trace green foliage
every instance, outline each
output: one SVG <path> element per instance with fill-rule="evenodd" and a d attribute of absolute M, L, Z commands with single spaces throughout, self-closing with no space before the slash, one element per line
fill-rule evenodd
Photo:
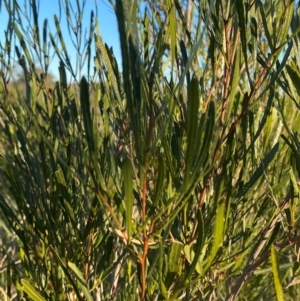
<path fill-rule="evenodd" d="M 187 1 L 110 1 L 118 22 L 123 64 L 118 63 L 111 48 L 102 41 L 97 17 L 91 11 L 87 42 L 83 42 L 82 22 L 84 14 L 84 2 L 76 1 L 76 9 L 66 0 L 60 0 L 74 48 L 78 54 L 76 66 L 72 65 L 58 15 L 53 16 L 55 29 L 49 28 L 47 20 L 39 20 L 36 0 L 28 2 L 29 13 L 15 2 L 3 0 L 2 6 L 10 15 L 4 42 L 1 46 L 0 161 L 2 186 L 0 195 L 1 249 L 4 259 L 0 261 L 0 296 L 9 300 L 269 300 L 295 300 L 299 294 L 299 237 L 297 233 L 299 209 L 300 147 L 299 81 L 300 67 L 298 62 L 300 21 L 298 4 L 293 1 Z M 51 55 L 59 58 L 59 77 L 56 83 L 48 72 Z M 22 78 L 14 82 L 12 55 L 16 57 Z"/>

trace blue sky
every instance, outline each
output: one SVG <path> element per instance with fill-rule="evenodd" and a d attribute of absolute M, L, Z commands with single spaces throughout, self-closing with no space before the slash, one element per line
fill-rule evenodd
<path fill-rule="evenodd" d="M 120 52 L 119 39 L 117 27 L 117 23 L 113 9 L 108 0 L 96 0 L 98 7 L 98 18 L 100 26 L 101 35 L 104 42 L 113 47 L 114 55 L 120 63 Z M 42 31 L 43 22 L 47 17 L 50 30 L 54 35 L 55 29 L 53 17 L 55 13 L 59 17 L 59 0 L 36 0 L 40 4 L 39 13 L 39 22 L 41 30 Z M 75 59 L 76 53 L 74 47 L 70 41 L 69 34 L 67 30 L 66 21 L 64 17 L 64 13 L 62 11 L 62 17 L 60 21 L 61 30 L 73 63 L 75 64 Z M 86 0 L 83 22 L 83 30 L 89 29 L 90 14 L 91 10 L 95 10 L 95 0 Z M 0 24 L 0 39 L 3 44 L 4 41 L 4 31 L 6 28 L 8 16 L 3 2 L 0 14 L 1 23 Z M 58 67 L 59 61 L 55 59 L 51 62 L 50 71 L 56 75 L 58 74 Z M 27 0 L 19 0 L 18 2 L 21 8 L 24 9 L 24 4 L 30 2 Z M 70 3 L 76 8 L 76 0 L 70 0 Z"/>

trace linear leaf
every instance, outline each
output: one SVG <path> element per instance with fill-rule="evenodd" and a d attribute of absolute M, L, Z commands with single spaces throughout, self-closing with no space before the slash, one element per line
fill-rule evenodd
<path fill-rule="evenodd" d="M 41 49 L 40 44 L 39 28 L 38 17 L 38 11 L 37 7 L 36 0 L 33 0 L 32 2 L 32 6 L 31 6 L 33 14 L 34 28 L 33 27 L 34 42 L 37 43 L 38 47 L 38 49 Z"/>
<path fill-rule="evenodd" d="M 202 266 L 202 261 L 201 263 L 200 257 L 202 249 L 204 242 L 204 223 L 202 213 L 200 209 L 198 209 L 197 214 L 198 225 L 197 232 L 198 234 L 195 248 L 194 257 L 190 259 L 192 260 L 191 264 L 185 276 L 185 280 L 189 280 L 195 268 L 198 273 L 201 273 L 201 268 L 200 270 L 199 266 Z"/>
<path fill-rule="evenodd" d="M 133 185 L 132 172 L 132 168 L 130 160 L 127 160 L 124 164 L 123 168 L 124 188 L 124 198 L 126 214 L 126 224 L 128 236 L 128 242 L 129 244 L 131 239 L 132 233 L 132 221 L 133 201 Z"/>
<path fill-rule="evenodd" d="M 245 153 L 245 155 L 252 149 L 253 149 L 255 143 L 258 138 L 263 130 L 269 115 L 271 110 L 274 98 L 274 89 L 272 88 L 271 87 L 267 103 L 264 110 L 264 114 L 259 125 L 255 134 L 252 139 L 251 143 L 247 149 Z"/>
<path fill-rule="evenodd" d="M 194 161 L 194 155 L 195 143 L 198 125 L 198 114 L 200 101 L 199 92 L 199 84 L 197 78 L 194 76 L 191 81 L 189 88 L 188 96 L 187 113 L 187 118 L 186 116 L 187 124 L 187 144 L 186 161 L 185 184 L 189 180 L 192 169 L 192 165 Z"/>
<path fill-rule="evenodd" d="M 283 288 L 280 280 L 279 269 L 276 253 L 276 251 L 274 245 L 272 245 L 271 248 L 271 260 L 273 273 L 273 277 L 276 295 L 278 301 L 284 301 L 284 299 Z"/>
<path fill-rule="evenodd" d="M 168 2 L 169 10 L 169 22 L 170 22 L 169 26 L 171 41 L 171 53 L 172 71 L 173 69 L 175 58 L 176 39 L 176 11 L 175 6 L 172 1 L 169 0 Z"/>
<path fill-rule="evenodd" d="M 43 52 L 44 64 L 46 75 L 47 73 L 49 62 L 48 45 L 47 41 L 48 35 L 47 29 L 48 25 L 48 21 L 49 20 L 45 19 L 43 25 Z"/>
<path fill-rule="evenodd" d="M 46 301 L 36 290 L 27 280 L 23 279 L 21 279 L 21 285 L 22 283 L 21 289 L 34 301 Z"/>
<path fill-rule="evenodd" d="M 279 38 L 280 40 L 279 44 L 280 44 L 284 43 L 287 38 L 288 32 L 290 28 L 293 15 L 294 11 L 294 1 L 290 1 L 290 3 L 285 8 L 283 12 L 283 16 L 280 18 L 284 19 L 282 30 L 279 32 L 281 33 Z"/>
<path fill-rule="evenodd" d="M 15 23 L 14 25 L 14 30 L 20 42 L 22 48 L 25 54 L 26 59 L 30 66 L 34 65 L 33 64 L 33 63 L 32 59 L 25 42 L 24 39 L 23 35 L 22 34 L 19 30 L 19 29 Z M 30 81 L 26 81 L 27 84 Z"/>
<path fill-rule="evenodd" d="M 277 142 L 270 151 L 265 157 L 250 179 L 242 188 L 238 194 L 237 193 L 237 198 L 240 198 L 245 195 L 256 182 L 263 174 L 269 164 L 273 159 L 279 149 L 279 143 Z"/>
<path fill-rule="evenodd" d="M 222 244 L 224 240 L 225 217 L 225 210 L 226 206 L 224 201 L 222 201 L 217 210 L 214 231 L 214 240 L 212 249 L 210 252 L 207 262 L 202 271 L 202 275 L 209 269 Z"/>
<path fill-rule="evenodd" d="M 165 179 L 166 171 L 165 162 L 163 158 L 161 157 L 159 157 L 158 162 L 158 178 L 157 178 L 155 194 L 153 201 L 153 206 L 155 206 L 162 197 L 163 190 L 163 186 Z"/>
<path fill-rule="evenodd" d="M 216 117 L 216 109 L 214 101 L 209 102 L 208 110 L 206 113 L 206 118 L 205 131 L 201 149 L 198 159 L 199 160 L 198 167 L 200 164 L 202 165 L 209 151 L 209 148 L 211 144 L 213 137 L 214 130 Z M 199 127 L 201 126 L 201 121 L 199 125 L 198 131 L 203 130 Z"/>
<path fill-rule="evenodd" d="M 271 50 L 275 49 L 274 48 L 273 42 L 269 31 L 267 18 L 268 18 L 265 13 L 264 7 L 261 1 L 258 1 L 258 5 L 260 9 L 260 11 L 262 23 L 264 27 L 264 32 L 266 37 L 268 41 L 268 44 Z M 239 2 L 238 0 L 237 2 Z"/>
<path fill-rule="evenodd" d="M 187 64 L 188 58 L 187 50 L 185 44 L 183 40 L 180 41 L 180 47 L 183 61 L 184 67 Z M 187 83 L 189 86 L 190 82 L 190 73 L 188 70 L 187 75 Z"/>
<path fill-rule="evenodd" d="M 245 5 L 244 1 L 237 0 L 235 1 L 236 5 L 238 18 L 241 36 L 241 40 L 242 50 L 243 53 L 246 66 L 246 68 L 248 76 L 249 76 L 248 56 L 247 53 L 247 22 L 245 9 Z M 249 79 L 250 81 L 250 76 Z"/>
<path fill-rule="evenodd" d="M 85 127 L 86 137 L 88 144 L 89 150 L 91 154 L 94 154 L 95 150 L 95 146 L 93 132 L 92 118 L 91 117 L 90 107 L 89 92 L 88 83 L 85 77 L 83 76 L 80 83 L 80 100 L 83 116 L 84 125 Z"/>
<path fill-rule="evenodd" d="M 68 262 L 68 266 L 75 274 L 78 280 L 79 280 L 80 286 L 82 290 L 84 295 L 87 299 L 89 301 L 93 301 L 93 299 L 90 293 L 88 287 L 87 289 L 86 281 L 85 281 L 83 276 L 81 272 L 74 263 L 70 262 Z"/>
<path fill-rule="evenodd" d="M 172 273 L 177 273 L 179 268 L 179 260 L 181 255 L 181 251 L 183 247 L 182 243 L 178 242 L 179 241 L 174 241 L 171 246 L 170 255 L 169 253 L 168 260 L 168 271 Z"/>
<path fill-rule="evenodd" d="M 241 52 L 240 47 L 238 47 L 234 62 L 234 67 L 232 76 L 231 89 L 230 91 L 228 105 L 226 115 L 226 121 L 224 122 L 228 123 L 234 102 L 237 91 L 238 84 L 240 79 L 240 62 Z"/>
<path fill-rule="evenodd" d="M 54 16 L 54 20 L 56 28 L 57 33 L 62 47 L 64 53 L 66 57 L 67 60 L 68 58 L 68 53 L 64 40 L 61 30 L 60 24 L 58 18 L 56 14 Z"/>
<path fill-rule="evenodd" d="M 293 66 L 289 64 L 287 64 L 286 67 L 287 72 L 291 79 L 295 89 L 296 89 L 298 96 L 300 96 L 300 73 L 295 65 Z"/>

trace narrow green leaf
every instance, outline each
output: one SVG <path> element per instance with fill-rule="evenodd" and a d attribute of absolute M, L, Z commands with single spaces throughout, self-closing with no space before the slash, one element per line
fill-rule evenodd
<path fill-rule="evenodd" d="M 34 27 L 33 30 L 34 41 L 37 45 L 38 47 L 36 48 L 41 49 L 40 44 L 39 28 L 38 17 L 38 11 L 37 7 L 36 0 L 32 0 L 31 4 L 32 4 L 31 6 L 33 14 Z"/>
<path fill-rule="evenodd" d="M 171 273 L 177 273 L 179 269 L 179 260 L 181 256 L 181 251 L 183 248 L 183 244 L 177 241 L 173 241 L 175 242 L 172 242 L 170 253 L 168 257 L 168 271 Z"/>
<path fill-rule="evenodd" d="M 37 79 L 35 73 L 32 74 L 31 85 L 30 83 L 31 89 L 31 108 L 30 108 L 32 111 L 34 115 L 35 113 L 37 101 L 38 90 L 37 87 Z"/>
<path fill-rule="evenodd" d="M 188 94 L 187 115 L 186 119 L 187 121 L 187 143 L 186 160 L 185 183 L 187 183 L 190 178 L 195 155 L 194 151 L 198 125 L 198 116 L 200 100 L 199 93 L 199 84 L 197 78 L 194 76 L 191 81 L 189 88 Z"/>
<path fill-rule="evenodd" d="M 176 12 L 174 2 L 169 0 L 168 2 L 169 10 L 169 28 L 171 40 L 171 55 L 172 71 L 174 67 L 175 57 L 176 39 Z"/>
<path fill-rule="evenodd" d="M 293 170 L 292 168 L 289 172 L 291 183 L 292 186 L 294 191 L 295 195 L 298 195 L 299 193 L 299 186 L 296 179 L 295 172 L 294 174 Z"/>
<path fill-rule="evenodd" d="M 60 24 L 60 23 L 56 14 L 54 16 L 54 20 L 56 28 L 57 33 L 63 50 L 64 55 L 65 54 L 67 60 L 68 58 L 68 53 L 64 40 L 61 29 Z"/>
<path fill-rule="evenodd" d="M 92 118 L 91 117 L 90 107 L 89 92 L 88 83 L 85 77 L 82 77 L 80 84 L 80 101 L 83 115 L 83 119 L 85 128 L 86 136 L 90 153 L 93 154 L 95 153 L 95 146 L 93 132 Z"/>
<path fill-rule="evenodd" d="M 21 279 L 21 285 L 22 283 L 21 289 L 32 299 L 30 300 L 37 301 L 46 301 L 36 290 L 27 280 L 23 279 Z"/>
<path fill-rule="evenodd" d="M 54 48 L 56 54 L 61 61 L 63 61 L 63 58 L 59 49 L 56 42 L 55 41 L 54 37 L 51 32 L 50 34 L 49 32 L 49 35 L 52 45 Z"/>
<path fill-rule="evenodd" d="M 293 66 L 289 64 L 287 64 L 286 67 L 287 72 L 291 79 L 295 89 L 296 89 L 298 96 L 300 96 L 300 73 L 297 68 L 296 66 Z"/>
<path fill-rule="evenodd" d="M 152 70 L 152 74 L 157 74 L 161 65 L 162 59 L 163 56 L 167 47 L 167 45 L 164 40 L 163 37 L 163 31 L 164 30 L 160 29 L 156 37 L 155 50 L 153 53 L 151 61 L 152 59 L 154 62 Z"/>
<path fill-rule="evenodd" d="M 236 92 L 237 94 L 237 89 L 240 78 L 240 63 L 241 51 L 239 46 L 237 49 L 234 62 L 234 66 L 231 83 L 231 88 L 229 96 L 228 105 L 226 113 L 226 117 L 225 120 L 226 124 L 228 123 L 232 110 L 233 105 L 235 100 Z"/>
<path fill-rule="evenodd" d="M 225 217 L 225 210 L 226 206 L 224 200 L 219 206 L 217 210 L 214 231 L 214 241 L 213 246 L 208 258 L 207 262 L 202 271 L 202 275 L 204 275 L 207 270 L 209 269 L 215 258 L 217 254 L 217 253 L 222 245 L 224 240 Z"/>
<path fill-rule="evenodd" d="M 166 171 L 165 162 L 163 158 L 161 157 L 159 157 L 158 162 L 158 178 L 157 178 L 155 194 L 153 201 L 153 206 L 156 206 L 157 202 L 162 199 L 163 190 L 163 186 L 165 179 Z"/>
<path fill-rule="evenodd" d="M 249 68 L 248 64 L 247 45 L 247 25 L 248 21 L 246 17 L 245 7 L 246 3 L 245 5 L 244 1 L 236 0 L 235 2 L 236 4 L 238 19 L 240 30 L 241 39 L 242 51 L 243 53 L 246 66 L 246 68 L 249 79 L 250 81 Z"/>
<path fill-rule="evenodd" d="M 281 264 L 278 265 L 280 271 L 281 270 L 285 270 L 291 268 L 292 268 L 296 265 L 300 265 L 299 264 L 296 260 L 296 262 L 292 262 Z M 267 267 L 269 268 L 261 268 L 254 271 L 254 275 L 260 275 L 265 274 L 269 275 L 272 271 L 272 267 Z"/>
<path fill-rule="evenodd" d="M 60 169 L 55 172 L 55 173 L 58 183 L 59 183 L 65 187 L 66 187 L 66 184 L 64 175 L 62 170 Z"/>
<path fill-rule="evenodd" d="M 59 67 L 59 72 L 60 88 L 61 96 L 58 98 L 59 102 L 59 106 L 62 108 L 66 107 L 65 106 L 65 97 L 67 96 L 67 92 L 68 86 L 66 72 L 65 68 L 65 64 L 60 60 Z"/>
<path fill-rule="evenodd" d="M 260 136 L 260 135 L 263 130 L 266 123 L 268 117 L 271 111 L 272 106 L 274 99 L 274 89 L 271 87 L 267 103 L 264 110 L 264 114 L 259 125 L 255 134 L 256 135 L 252 135 L 253 137 L 250 144 L 245 153 L 245 155 L 251 150 L 253 150 L 254 145 L 256 141 Z M 251 129 L 254 127 L 250 125 Z M 251 120 L 250 123 L 252 122 Z"/>
<path fill-rule="evenodd" d="M 284 297 L 283 288 L 280 279 L 278 263 L 277 259 L 276 252 L 274 245 L 272 245 L 271 248 L 271 260 L 273 273 L 273 277 L 276 295 L 278 301 L 284 301 Z"/>
<path fill-rule="evenodd" d="M 88 41 L 87 45 L 87 49 L 83 63 L 87 60 L 87 69 L 88 79 L 90 76 L 91 58 L 91 46 L 93 38 L 94 24 L 94 11 L 91 11 L 90 22 L 89 38 Z"/>
<path fill-rule="evenodd" d="M 183 63 L 185 67 L 188 61 L 188 57 L 187 50 L 185 44 L 183 40 L 180 41 L 180 46 L 183 62 Z M 187 84 L 190 85 L 190 71 L 187 71 Z"/>
<path fill-rule="evenodd" d="M 270 151 L 265 157 L 250 179 L 242 188 L 238 194 L 237 193 L 237 198 L 240 198 L 248 192 L 253 186 L 257 181 L 262 176 L 269 164 L 273 159 L 279 149 L 279 143 L 277 142 Z"/>
<path fill-rule="evenodd" d="M 216 116 L 216 110 L 214 100 L 209 103 L 208 111 L 204 114 L 206 114 L 205 118 L 206 120 L 205 127 L 205 131 L 201 149 L 200 154 L 198 157 L 199 162 L 198 165 L 202 164 L 205 159 L 207 154 L 208 154 L 212 139 L 213 139 L 213 135 L 214 131 Z M 198 131 L 198 132 L 202 130 L 199 126 Z M 199 125 L 200 127 L 201 125 L 201 121 Z"/>
<path fill-rule="evenodd" d="M 48 45 L 47 39 L 48 37 L 47 26 L 48 28 L 48 21 L 49 20 L 45 19 L 43 25 L 43 51 L 44 65 L 46 74 L 47 74 L 49 62 Z"/>
<path fill-rule="evenodd" d="M 123 168 L 124 190 L 124 198 L 126 214 L 126 223 L 128 238 L 128 242 L 129 244 L 131 239 L 132 233 L 132 221 L 133 201 L 133 185 L 132 172 L 132 168 L 130 160 L 127 160 L 124 164 Z"/>
<path fill-rule="evenodd" d="M 264 32 L 266 37 L 268 41 L 269 48 L 272 50 L 274 49 L 273 41 L 272 40 L 268 26 L 269 20 L 268 22 L 268 17 L 266 16 L 264 6 L 262 2 L 260 1 L 258 1 L 258 5 L 260 9 L 261 18 L 264 29 Z M 238 0 L 236 1 L 239 2 Z"/>
<path fill-rule="evenodd" d="M 114 180 L 115 186 L 116 186 L 116 190 L 120 193 L 122 193 L 122 185 L 121 180 L 119 176 L 115 159 L 114 155 L 110 150 L 109 155 L 109 161 L 110 165 L 111 175 Z"/>
<path fill-rule="evenodd" d="M 162 239 L 160 239 L 159 248 L 159 253 L 158 264 L 159 272 L 158 270 L 159 276 L 159 281 L 160 289 L 162 294 L 166 299 L 168 298 L 168 294 L 167 289 L 164 283 L 163 274 L 164 257 L 164 247 Z"/>
<path fill-rule="evenodd" d="M 28 107 L 27 109 L 28 111 L 30 107 L 31 109 L 31 92 L 30 79 L 30 74 L 29 74 L 26 62 L 24 55 L 20 56 L 18 55 L 19 60 L 19 64 L 20 64 L 24 72 L 25 82 L 26 95 L 25 102 Z M 16 49 L 17 51 L 17 46 Z"/>
<path fill-rule="evenodd" d="M 89 301 L 93 301 L 93 298 L 90 293 L 88 287 L 87 289 L 86 281 L 85 281 L 83 276 L 81 272 L 74 263 L 70 262 L 68 262 L 68 267 L 74 272 L 76 276 L 79 281 L 81 289 L 84 295 L 87 299 Z"/>
<path fill-rule="evenodd" d="M 204 223 L 203 219 L 202 212 L 199 208 L 197 212 L 198 227 L 197 232 L 198 234 L 195 248 L 194 257 L 190 259 L 192 260 L 191 264 L 185 276 L 185 280 L 189 280 L 195 268 L 198 273 L 201 273 L 201 269 L 199 269 L 199 266 L 202 266 L 202 261 L 201 263 L 200 257 L 202 249 L 204 242 Z"/>
<path fill-rule="evenodd" d="M 145 14 L 143 23 L 144 27 L 143 36 L 144 56 L 144 66 L 146 70 L 149 70 L 150 64 L 149 65 L 150 61 L 149 55 L 150 53 L 150 45 L 149 41 L 150 25 L 149 18 L 146 11 L 145 10 Z"/>
<path fill-rule="evenodd" d="M 19 30 L 19 29 L 15 22 L 14 25 L 14 30 L 20 42 L 22 48 L 24 52 L 26 59 L 29 64 L 30 67 L 33 66 L 33 62 L 30 54 L 27 47 L 22 34 Z M 28 81 L 25 82 L 28 83 Z M 25 63 L 25 60 L 24 61 Z"/>

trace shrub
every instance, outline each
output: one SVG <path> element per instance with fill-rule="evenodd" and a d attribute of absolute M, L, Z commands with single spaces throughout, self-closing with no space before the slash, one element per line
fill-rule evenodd
<path fill-rule="evenodd" d="M 17 300 L 231 300 L 256 300 L 261 299 L 294 300 L 299 294 L 299 237 L 297 233 L 299 185 L 299 88 L 300 73 L 297 59 L 299 28 L 299 13 L 294 1 L 212 1 L 188 2 L 182 5 L 179 1 L 117 1 L 111 3 L 117 17 L 123 65 L 118 64 L 112 49 L 102 41 L 96 15 L 91 11 L 87 42 L 84 43 L 81 25 L 84 3 L 77 2 L 77 11 L 70 9 L 71 1 L 61 0 L 71 37 L 76 37 L 74 46 L 87 65 L 85 77 L 71 63 L 58 18 L 54 16 L 56 34 L 50 33 L 46 19 L 40 27 L 36 0 L 30 1 L 31 19 L 29 35 L 23 19 L 28 15 L 14 2 L 3 0 L 4 8 L 11 14 L 1 57 L 1 152 L 0 163 L 4 185 L 0 198 L 3 237 L 2 296 Z M 19 86 L 7 83 L 11 73 L 14 45 L 15 55 L 24 75 L 24 94 Z M 52 85 L 48 75 L 51 53 L 60 59 L 58 81 Z"/>

